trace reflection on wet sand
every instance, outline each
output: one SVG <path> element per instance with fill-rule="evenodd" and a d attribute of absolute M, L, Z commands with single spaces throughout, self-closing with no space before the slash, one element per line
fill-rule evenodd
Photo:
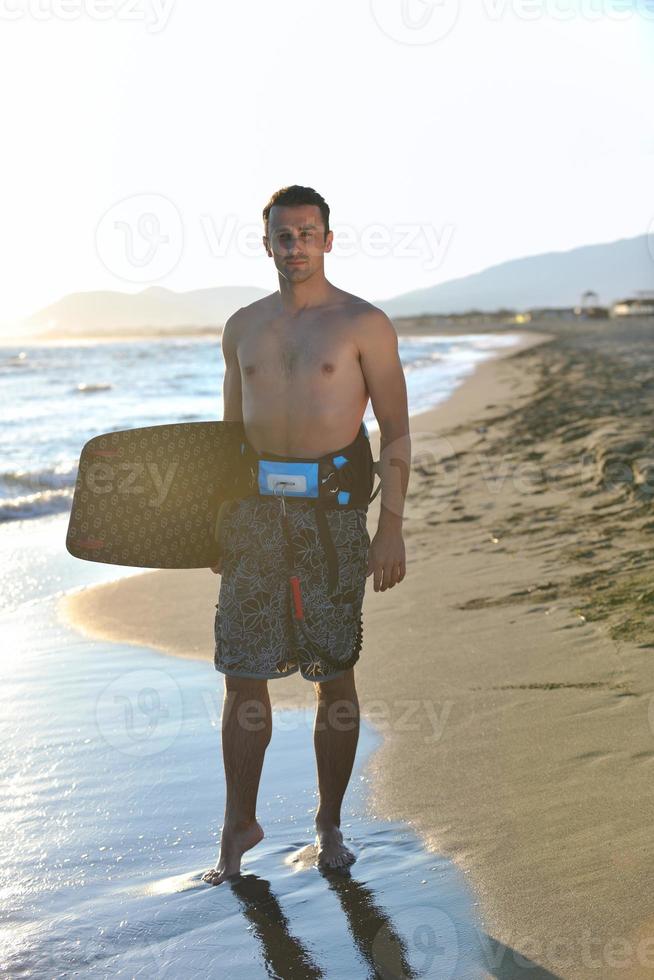
<path fill-rule="evenodd" d="M 329 887 L 338 897 L 357 950 L 374 975 L 378 975 L 381 967 L 383 976 L 408 978 L 416 976 L 409 965 L 405 941 L 394 928 L 391 919 L 376 903 L 372 891 L 352 877 L 347 869 L 342 871 L 319 870 L 329 883 Z M 244 915 L 253 926 L 265 961 L 273 976 L 312 978 L 323 977 L 323 973 L 313 961 L 309 952 L 297 938 L 290 933 L 288 921 L 268 882 L 254 875 L 238 876 L 229 879 L 230 886 L 241 901 Z"/>
<path fill-rule="evenodd" d="M 270 882 L 255 875 L 237 875 L 226 879 L 232 890 L 239 899 L 246 920 L 252 925 L 254 934 L 260 945 L 262 954 L 272 976 L 294 977 L 311 979 L 323 977 L 323 973 L 313 960 L 309 951 L 291 931 L 289 922 L 271 888 Z"/>

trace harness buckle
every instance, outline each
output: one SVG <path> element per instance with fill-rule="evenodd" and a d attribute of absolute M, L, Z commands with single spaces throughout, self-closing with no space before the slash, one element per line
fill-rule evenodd
<path fill-rule="evenodd" d="M 322 486 L 331 494 L 338 493 L 340 486 L 338 479 L 338 475 L 335 470 L 331 470 L 329 474 L 324 478 L 320 481 Z M 336 481 L 336 486 L 334 487 L 329 486 L 329 482 L 333 477 Z"/>
<path fill-rule="evenodd" d="M 273 489 L 273 494 L 280 493 L 282 508 L 282 513 L 285 518 L 286 515 L 286 511 L 284 495 L 284 487 L 289 484 L 292 485 L 292 481 L 284 481 L 278 480 Z"/>

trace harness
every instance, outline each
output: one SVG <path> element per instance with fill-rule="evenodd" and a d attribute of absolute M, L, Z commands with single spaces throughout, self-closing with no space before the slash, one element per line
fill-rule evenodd
<path fill-rule="evenodd" d="M 336 669 L 346 669 L 350 664 L 335 660 L 317 644 L 308 632 L 304 618 L 301 587 L 285 500 L 299 497 L 312 502 L 318 531 L 328 567 L 328 586 L 330 595 L 336 595 L 339 584 L 338 558 L 325 510 L 334 509 L 342 510 L 360 508 L 366 510 L 381 488 L 381 481 L 373 494 L 374 467 L 367 426 L 362 422 L 356 437 L 349 445 L 318 458 L 308 459 L 281 456 L 265 452 L 259 454 L 244 437 L 240 444 L 241 458 L 247 471 L 246 485 L 242 496 L 256 495 L 277 497 L 280 501 L 280 514 L 286 546 L 286 558 L 289 574 L 289 612 L 292 622 L 314 655 Z M 296 655 L 301 655 L 296 643 L 295 631 L 291 630 Z"/>

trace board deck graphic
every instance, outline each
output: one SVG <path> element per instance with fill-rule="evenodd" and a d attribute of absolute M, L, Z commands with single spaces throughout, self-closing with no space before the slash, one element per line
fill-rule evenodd
<path fill-rule="evenodd" d="M 166 424 L 116 431 L 96 436 L 86 443 L 81 452 L 65 547 L 71 555 L 85 560 L 148 568 L 189 568 L 214 566 L 218 557 L 217 538 L 221 505 L 240 495 L 245 475 L 240 453 L 244 430 L 242 422 L 208 421 Z"/>

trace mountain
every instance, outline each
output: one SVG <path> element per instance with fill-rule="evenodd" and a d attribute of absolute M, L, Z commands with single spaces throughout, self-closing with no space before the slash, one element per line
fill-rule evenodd
<path fill-rule="evenodd" d="M 148 333 L 180 327 L 191 328 L 221 326 L 234 311 L 273 291 L 243 286 L 214 287 L 179 293 L 156 285 L 134 294 L 111 291 L 94 291 L 73 293 L 40 310 L 20 323 L 23 331 L 45 337 L 91 337 L 141 331 Z"/>
<path fill-rule="evenodd" d="M 570 307 L 579 303 L 582 293 L 590 289 L 598 294 L 600 304 L 607 305 L 636 291 L 654 289 L 654 236 L 643 235 L 607 243 L 583 246 L 566 251 L 544 253 L 512 260 L 489 267 L 479 272 L 374 303 L 390 316 L 460 313 L 471 310 L 492 311 L 504 308 L 523 310 L 535 307 L 561 306 Z"/>
<path fill-rule="evenodd" d="M 392 317 L 457 313 L 475 310 L 492 312 L 503 308 L 521 310 L 537 307 L 577 305 L 584 291 L 592 290 L 598 294 L 600 304 L 605 305 L 643 290 L 654 288 L 654 236 L 642 235 L 634 238 L 523 257 L 491 266 L 479 272 L 374 303 Z M 273 292 L 253 287 L 237 286 L 214 287 L 178 293 L 155 285 L 135 294 L 112 291 L 81 292 L 70 294 L 21 322 L 21 334 L 43 337 L 95 338 L 116 335 L 198 332 L 202 328 L 210 332 L 222 325 L 233 311 Z"/>

